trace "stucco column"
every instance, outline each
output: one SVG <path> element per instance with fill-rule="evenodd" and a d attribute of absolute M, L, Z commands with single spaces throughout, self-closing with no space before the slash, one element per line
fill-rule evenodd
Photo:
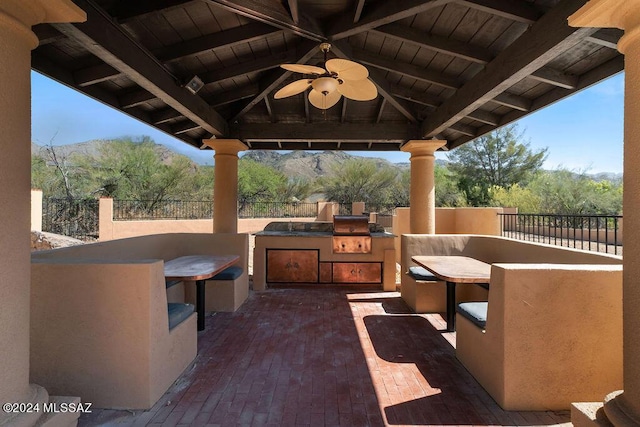
<path fill-rule="evenodd" d="M 0 361 L 0 404 L 8 402 L 36 403 L 46 401 L 48 394 L 42 387 L 29 384 L 30 294 L 30 210 L 31 194 L 30 190 L 31 100 L 30 74 L 31 62 L 30 52 L 38 45 L 38 40 L 31 30 L 31 26 L 44 22 L 76 22 L 86 19 L 85 13 L 69 0 L 1 0 L 0 5 L 0 118 L 0 211 L 0 273 Z M 23 426 L 33 425 L 41 414 L 11 414 L 0 410 L 0 425 Z"/>
<path fill-rule="evenodd" d="M 624 392 L 614 392 L 605 398 L 605 415 L 615 426 L 625 426 L 640 425 L 640 210 L 640 122 L 638 118 L 640 114 L 640 1 L 636 0 L 625 1 L 613 0 L 591 0 L 577 12 L 569 18 L 569 25 L 577 27 L 613 27 L 623 29 L 624 33 L 618 44 L 618 48 L 625 56 L 624 143 L 624 192 L 623 196 L 625 231 L 623 266 L 623 372 Z"/>
<path fill-rule="evenodd" d="M 213 233 L 237 233 L 238 222 L 237 211 L 238 189 L 238 153 L 248 149 L 240 140 L 223 139 L 209 139 L 202 142 L 215 150 L 214 160 L 215 164 L 214 177 Z"/>
<path fill-rule="evenodd" d="M 402 151 L 411 153 L 410 161 L 411 165 L 410 202 L 410 233 L 419 234 L 435 234 L 435 190 L 434 171 L 435 159 L 434 154 L 437 149 L 445 145 L 447 141 L 439 140 L 410 140 L 402 147 Z"/>

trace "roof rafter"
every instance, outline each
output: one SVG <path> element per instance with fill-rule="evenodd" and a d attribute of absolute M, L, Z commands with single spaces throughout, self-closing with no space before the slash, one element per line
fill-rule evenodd
<path fill-rule="evenodd" d="M 366 15 L 362 16 L 358 22 L 354 23 L 352 18 L 346 14 L 328 31 L 328 36 L 330 40 L 335 41 L 366 31 L 373 28 L 399 20 L 433 8 L 444 6 L 452 0 L 395 0 L 393 1 L 382 1 L 377 3 Z"/>
<path fill-rule="evenodd" d="M 288 30 L 300 36 L 311 40 L 318 41 L 326 40 L 324 34 L 315 20 L 303 14 L 299 14 L 299 22 L 295 23 L 289 12 L 282 2 L 273 0 L 206 0 L 207 2 L 251 19 L 271 25 L 277 28 Z"/>
<path fill-rule="evenodd" d="M 88 18 L 86 23 L 78 24 L 52 24 L 59 31 L 82 45 L 90 52 L 106 63 L 125 74 L 138 85 L 162 99 L 166 103 L 183 114 L 187 118 L 200 125 L 207 131 L 215 135 L 222 135 L 226 133 L 227 122 L 199 97 L 193 95 L 178 85 L 175 78 L 142 46 L 138 43 L 118 24 L 110 18 L 108 14 L 92 2 L 85 0 L 76 0 L 76 4 L 86 12 Z"/>
<path fill-rule="evenodd" d="M 584 0 L 567 0 L 560 3 L 546 14 L 524 34 L 502 52 L 480 72 L 469 81 L 422 123 L 422 137 L 428 137 L 438 134 L 467 115 L 506 90 L 565 51 L 576 45 L 597 30 L 590 28 L 573 28 L 568 26 L 567 18 L 586 2 Z"/>
<path fill-rule="evenodd" d="M 329 127 L 324 121 L 315 123 L 264 123 L 259 124 L 247 123 L 237 126 L 231 126 L 230 132 L 232 136 L 246 142 L 291 142 L 295 141 L 312 142 L 320 141 L 325 142 L 343 142 L 347 141 L 354 142 L 399 142 L 414 139 L 419 129 L 417 125 L 397 124 L 332 123 Z"/>

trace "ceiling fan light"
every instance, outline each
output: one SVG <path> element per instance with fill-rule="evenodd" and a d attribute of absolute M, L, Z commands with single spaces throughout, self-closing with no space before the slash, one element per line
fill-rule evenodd
<path fill-rule="evenodd" d="M 321 93 L 331 93 L 335 91 L 339 85 L 338 81 L 333 78 L 329 77 L 321 77 L 314 80 L 312 84 L 313 89 Z"/>

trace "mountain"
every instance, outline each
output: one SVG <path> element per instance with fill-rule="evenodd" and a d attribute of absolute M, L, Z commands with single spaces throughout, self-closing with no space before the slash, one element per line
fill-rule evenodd
<path fill-rule="evenodd" d="M 272 167 L 290 177 L 300 177 L 312 180 L 330 174 L 341 165 L 350 160 L 355 159 L 361 159 L 362 157 L 353 155 L 340 151 L 309 152 L 303 151 L 295 151 L 287 153 L 280 153 L 276 151 L 257 150 L 255 151 L 249 151 L 242 155 L 242 159 L 250 159 L 265 165 Z M 394 163 L 382 158 L 366 158 L 376 163 L 377 167 L 394 167 L 401 170 L 410 168 L 408 163 Z"/>
<path fill-rule="evenodd" d="M 104 139 L 99 139 L 64 145 L 54 145 L 53 148 L 58 159 L 69 158 L 75 154 L 94 156 L 99 156 L 102 148 L 106 144 L 108 144 L 116 140 Z M 164 164 L 170 164 L 176 156 L 184 156 L 166 146 L 155 143 L 154 150 Z M 42 146 L 32 142 L 31 147 L 31 151 L 32 155 L 46 156 L 48 146 Z M 197 163 L 191 157 L 194 165 Z"/>

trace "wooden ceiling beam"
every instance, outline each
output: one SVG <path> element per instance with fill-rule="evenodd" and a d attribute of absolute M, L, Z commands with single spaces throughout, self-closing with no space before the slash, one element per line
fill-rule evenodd
<path fill-rule="evenodd" d="M 346 118 L 347 108 L 348 100 L 346 97 L 342 97 L 342 104 L 340 122 L 343 123 L 344 123 Z"/>
<path fill-rule="evenodd" d="M 462 85 L 456 79 L 442 75 L 441 73 L 430 71 L 422 67 L 379 56 L 360 49 L 353 49 L 353 59 L 360 63 L 368 65 L 405 76 L 413 78 L 450 89 L 457 89 Z"/>
<path fill-rule="evenodd" d="M 174 135 L 178 135 L 186 133 L 191 131 L 196 130 L 201 128 L 201 126 L 188 120 L 186 120 L 182 122 L 171 126 L 171 131 L 172 131 Z"/>
<path fill-rule="evenodd" d="M 486 12 L 498 16 L 515 21 L 527 24 L 533 24 L 542 16 L 542 12 L 528 2 L 509 0 L 455 0 L 455 2 L 461 5 Z"/>
<path fill-rule="evenodd" d="M 361 18 L 365 2 L 365 0 L 357 0 L 355 9 L 354 13 L 353 24 L 358 23 Z"/>
<path fill-rule="evenodd" d="M 619 41 L 623 34 L 623 31 L 619 29 L 609 28 L 604 28 L 606 29 L 601 29 L 587 38 L 587 40 L 593 43 L 610 48 L 610 49 L 617 50 L 617 45 Z"/>
<path fill-rule="evenodd" d="M 446 4 L 453 0 L 396 0 L 392 1 L 382 1 L 378 2 L 363 16 L 354 24 L 352 17 L 345 13 L 328 31 L 328 38 L 332 41 L 340 40 L 359 33 L 408 17 L 424 12 L 428 10 L 446 5 Z"/>
<path fill-rule="evenodd" d="M 249 43 L 256 40 L 275 35 L 283 32 L 283 30 L 275 29 L 271 26 L 263 23 L 256 22 L 250 24 L 188 40 L 157 50 L 152 51 L 160 61 L 166 63 L 197 55 L 205 52 L 232 48 L 241 44 Z"/>
<path fill-rule="evenodd" d="M 150 113 L 151 122 L 155 125 L 161 124 L 178 118 L 185 117 L 173 108 L 166 108 L 161 110 Z"/>
<path fill-rule="evenodd" d="M 526 32 L 503 51 L 481 71 L 470 80 L 423 122 L 422 129 L 422 136 L 428 138 L 441 132 L 497 96 L 565 51 L 580 43 L 586 37 L 594 33 L 597 29 L 587 28 L 573 28 L 568 26 L 567 18 L 584 4 L 586 0 L 564 0 L 548 12 Z"/>
<path fill-rule="evenodd" d="M 268 96 L 266 96 L 263 98 L 266 107 L 270 122 L 273 123 L 275 122 L 274 116 L 271 104 Z"/>
<path fill-rule="evenodd" d="M 150 101 L 158 98 L 158 97 L 146 90 L 143 89 L 139 90 L 129 91 L 123 93 L 118 96 L 119 103 L 121 108 L 126 109 L 133 108 Z"/>
<path fill-rule="evenodd" d="M 202 126 L 205 130 L 217 136 L 226 134 L 227 122 L 199 97 L 195 96 L 179 85 L 175 77 L 168 72 L 157 60 L 154 56 L 138 43 L 117 23 L 103 10 L 94 3 L 86 0 L 75 0 L 76 4 L 87 13 L 87 22 L 79 24 L 53 24 L 56 29 L 81 45 L 90 52 L 106 63 L 123 73 L 142 88 L 162 99 L 166 104 L 179 111 L 187 118 Z"/>
<path fill-rule="evenodd" d="M 96 65 L 76 70 L 74 73 L 74 77 L 78 85 L 82 87 L 92 85 L 111 80 L 122 75 L 122 73 L 108 64 L 104 63 Z"/>
<path fill-rule="evenodd" d="M 493 52 L 488 49 L 434 35 L 426 34 L 416 29 L 397 24 L 389 24 L 382 27 L 372 30 L 383 36 L 441 53 L 449 55 L 472 62 L 485 65 L 492 61 L 495 56 Z M 568 89 L 575 87 L 576 81 L 576 77 L 545 66 L 532 73 L 529 77 L 549 84 Z"/>
<path fill-rule="evenodd" d="M 531 105 L 532 101 L 530 99 L 517 95 L 506 92 L 500 94 L 489 100 L 491 102 L 521 111 L 525 111 L 526 112 L 531 110 Z"/>
<path fill-rule="evenodd" d="M 316 123 L 247 123 L 240 125 L 232 125 L 230 130 L 232 138 L 237 138 L 245 142 L 310 142 L 319 141 L 328 142 L 332 141 L 337 142 L 399 142 L 414 139 L 419 129 L 417 125 L 398 124 L 394 123 L 377 124 L 357 123 L 318 122 Z"/>
<path fill-rule="evenodd" d="M 275 71 L 265 78 L 260 83 L 260 93 L 250 101 L 234 116 L 230 122 L 234 123 L 261 101 L 285 81 L 291 74 L 291 72 L 283 70 L 273 70 Z M 311 41 L 304 41 L 296 50 L 298 58 L 296 61 L 291 61 L 300 64 L 305 64 L 318 52 L 318 48 L 317 44 Z"/>
<path fill-rule="evenodd" d="M 289 10 L 293 21 L 296 25 L 299 24 L 299 9 L 298 0 L 287 0 L 288 2 Z"/>
<path fill-rule="evenodd" d="M 32 30 L 38 38 L 38 46 L 42 46 L 48 44 L 53 43 L 66 37 L 58 31 L 53 27 L 48 24 L 39 24 L 32 27 Z"/>
<path fill-rule="evenodd" d="M 379 104 L 378 112 L 377 115 L 375 123 L 380 123 L 386 103 L 386 98 L 382 98 Z"/>
<path fill-rule="evenodd" d="M 576 88 L 571 92 L 575 93 L 585 89 L 607 78 L 624 70 L 624 57 L 621 55 L 618 56 L 580 76 Z M 543 108 L 566 97 L 567 97 L 567 90 L 560 88 L 556 88 L 534 101 L 530 109 L 532 112 Z M 525 116 L 528 112 L 515 110 L 502 117 L 498 126 L 503 126 L 520 119 Z M 453 149 L 467 142 L 471 141 L 474 137 L 465 136 L 453 141 L 448 144 L 448 149 Z M 497 126 L 490 125 L 478 128 L 476 138 L 495 130 Z"/>
<path fill-rule="evenodd" d="M 232 12 L 269 25 L 278 28 L 290 31 L 304 38 L 316 41 L 324 41 L 326 38 L 318 23 L 313 19 L 303 14 L 298 14 L 298 23 L 294 22 L 290 13 L 281 1 L 273 0 L 205 0 L 209 3 L 223 8 Z"/>
<path fill-rule="evenodd" d="M 141 109 L 136 109 L 122 110 L 118 97 L 116 95 L 97 86 L 80 87 L 76 84 L 72 73 L 40 54 L 37 49 L 32 52 L 31 64 L 32 68 L 54 80 L 79 92 L 105 105 L 120 111 L 132 118 L 148 124 L 169 135 L 177 138 L 195 147 L 200 147 L 200 141 L 197 141 L 185 135 L 175 136 L 169 126 L 163 123 L 154 123 L 154 120 L 149 113 Z"/>

